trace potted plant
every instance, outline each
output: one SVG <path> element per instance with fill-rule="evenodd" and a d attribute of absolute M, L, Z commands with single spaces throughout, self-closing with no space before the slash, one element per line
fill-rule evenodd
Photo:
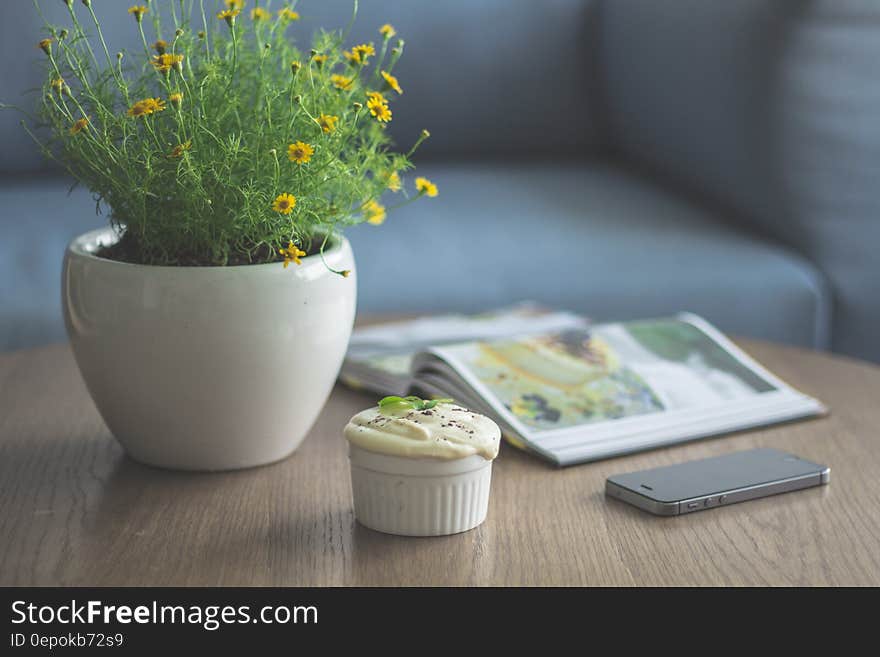
<path fill-rule="evenodd" d="M 404 91 L 392 73 L 404 46 L 390 25 L 381 26 L 375 42 L 346 47 L 347 31 L 318 31 L 305 51 L 295 47 L 296 4 L 226 0 L 213 11 L 194 3 L 147 1 L 127 9 L 142 46 L 139 52 L 109 52 L 91 0 L 64 0 L 70 12 L 68 25 L 46 25 L 47 37 L 39 43 L 48 64 L 38 116 L 51 135 L 37 142 L 110 211 L 110 227 L 75 238 L 65 255 L 62 292 L 66 323 L 75 357 L 89 390 L 109 429 L 133 458 L 147 464 L 193 470 L 217 470 L 247 467 L 283 459 L 299 445 L 329 396 L 346 349 L 355 314 L 356 280 L 353 254 L 340 229 L 363 221 L 380 225 L 387 216 L 382 194 L 403 196 L 397 206 L 438 192 L 431 182 L 417 177 L 413 194 L 405 192 L 403 173 L 412 167 L 409 157 L 428 134 L 426 130 L 407 153 L 393 151 L 386 131 L 393 98 Z"/>

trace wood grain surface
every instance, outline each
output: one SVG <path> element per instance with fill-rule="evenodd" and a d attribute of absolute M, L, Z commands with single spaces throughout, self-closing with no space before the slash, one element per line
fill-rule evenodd
<path fill-rule="evenodd" d="M 880 585 L 880 367 L 837 357 L 750 341 L 741 344 L 781 377 L 831 406 L 831 416 L 559 470 L 506 445 L 495 464 L 489 515 L 483 526 L 465 534 L 438 538 L 408 538 L 383 535 L 359 526 L 353 518 L 346 450 L 340 431 L 351 415 L 375 400 L 338 386 L 303 446 L 284 462 L 252 470 L 215 474 L 186 474 L 145 467 L 128 459 L 106 430 L 83 385 L 68 346 L 62 345 L 0 355 L 0 585 Z M 774 446 L 833 467 L 831 485 L 676 518 L 656 518 L 603 496 L 604 479 L 612 474 L 755 447 Z"/>

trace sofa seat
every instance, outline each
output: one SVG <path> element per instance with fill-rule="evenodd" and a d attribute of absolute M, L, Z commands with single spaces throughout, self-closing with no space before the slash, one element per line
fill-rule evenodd
<path fill-rule="evenodd" d="M 701 314 L 727 332 L 820 348 L 827 347 L 830 301 L 823 277 L 811 264 L 790 251 L 738 230 L 721 214 L 688 201 L 635 174 L 604 163 L 555 165 L 449 164 L 428 163 L 418 170 L 439 184 L 440 197 L 422 199 L 390 215 L 384 226 L 361 225 L 348 231 L 358 261 L 360 313 L 478 311 L 526 299 L 585 313 L 598 320 L 664 315 L 685 309 Z M 0 191 L 0 350 L 24 348 L 64 339 L 60 300 L 61 263 L 66 243 L 77 234 L 105 224 L 87 190 L 77 188 L 68 196 L 69 181 L 59 178 L 5 179 Z"/>
<path fill-rule="evenodd" d="M 703 316 L 730 333 L 820 348 L 828 347 L 831 297 L 822 274 L 806 260 L 791 251 L 734 227 L 734 219 L 696 204 L 626 170 L 604 163 L 563 165 L 430 165 L 417 170 L 439 184 L 440 197 L 424 198 L 389 216 L 383 226 L 362 225 L 349 230 L 359 270 L 359 308 L 363 311 L 477 311 L 525 299 L 582 312 L 597 320 L 658 316 L 688 309 Z"/>

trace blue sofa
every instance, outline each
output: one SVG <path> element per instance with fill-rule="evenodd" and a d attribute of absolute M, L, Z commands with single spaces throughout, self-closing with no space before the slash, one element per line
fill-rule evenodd
<path fill-rule="evenodd" d="M 406 207 L 380 227 L 364 225 L 348 231 L 358 259 L 360 311 L 474 311 L 526 298 L 579 311 L 601 320 L 663 314 L 686 309 L 702 314 L 727 332 L 844 353 L 880 362 L 880 257 L 880 3 L 855 0 L 547 0 L 538 4 L 503 0 L 363 0 L 353 39 L 376 39 L 376 27 L 389 20 L 408 43 L 397 72 L 406 93 L 396 102 L 392 132 L 406 146 L 426 126 L 433 134 L 417 158 L 418 171 L 438 183 L 441 195 Z M 0 167 L 0 351 L 64 339 L 59 300 L 60 263 L 65 244 L 74 235 L 105 222 L 87 190 L 77 189 L 41 160 L 11 112 L 0 112 Z M 20 3 L 0 5 L 0 58 L 21 64 L 5 68 L 0 101 L 33 104 L 25 92 L 40 80 L 39 18 Z M 343 25 L 350 11 L 350 0 L 303 0 L 298 31 L 305 35 L 318 25 Z M 95 3 L 112 35 L 111 50 L 134 43 L 134 24 L 120 3 Z M 63 3 L 42 1 L 47 14 L 63 23 Z"/>

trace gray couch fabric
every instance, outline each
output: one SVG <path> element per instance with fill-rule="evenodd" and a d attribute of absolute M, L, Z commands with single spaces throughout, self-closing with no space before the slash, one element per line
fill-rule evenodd
<path fill-rule="evenodd" d="M 602 4 L 601 61 L 603 96 L 611 141 L 618 153 L 663 175 L 672 185 L 698 193 L 706 200 L 730 208 L 739 223 L 788 245 L 810 259 L 828 280 L 833 296 L 832 349 L 880 361 L 880 342 L 874 337 L 880 327 L 880 268 L 876 255 L 880 242 L 880 5 L 872 0 L 777 1 L 739 0 L 734 2 L 615 0 Z"/>
<path fill-rule="evenodd" d="M 830 309 L 824 278 L 806 259 L 727 225 L 724 218 L 629 171 L 602 162 L 563 166 L 433 165 L 427 170 L 443 187 L 443 196 L 410 206 L 379 228 L 365 224 L 349 232 L 360 268 L 360 307 L 383 311 L 479 310 L 525 298 L 579 311 L 599 319 L 659 316 L 687 308 L 736 333 L 819 348 L 827 346 Z"/>
<path fill-rule="evenodd" d="M 527 298 L 582 312 L 600 319 L 661 315 L 687 308 L 736 333 L 819 348 L 828 345 L 829 299 L 822 275 L 804 258 L 734 229 L 700 206 L 606 162 L 565 165 L 427 164 L 423 172 L 442 185 L 442 196 L 413 204 L 393 215 L 382 226 L 362 225 L 349 231 L 359 270 L 359 309 L 370 312 L 477 311 Z M 59 287 L 61 260 L 67 240 L 103 223 L 89 192 L 79 187 L 69 196 L 66 182 L 51 178 L 0 186 L 4 258 L 0 259 L 0 294 L 5 306 L 0 316 L 1 350 L 63 339 Z M 589 220 L 571 221 L 581 215 Z"/>

